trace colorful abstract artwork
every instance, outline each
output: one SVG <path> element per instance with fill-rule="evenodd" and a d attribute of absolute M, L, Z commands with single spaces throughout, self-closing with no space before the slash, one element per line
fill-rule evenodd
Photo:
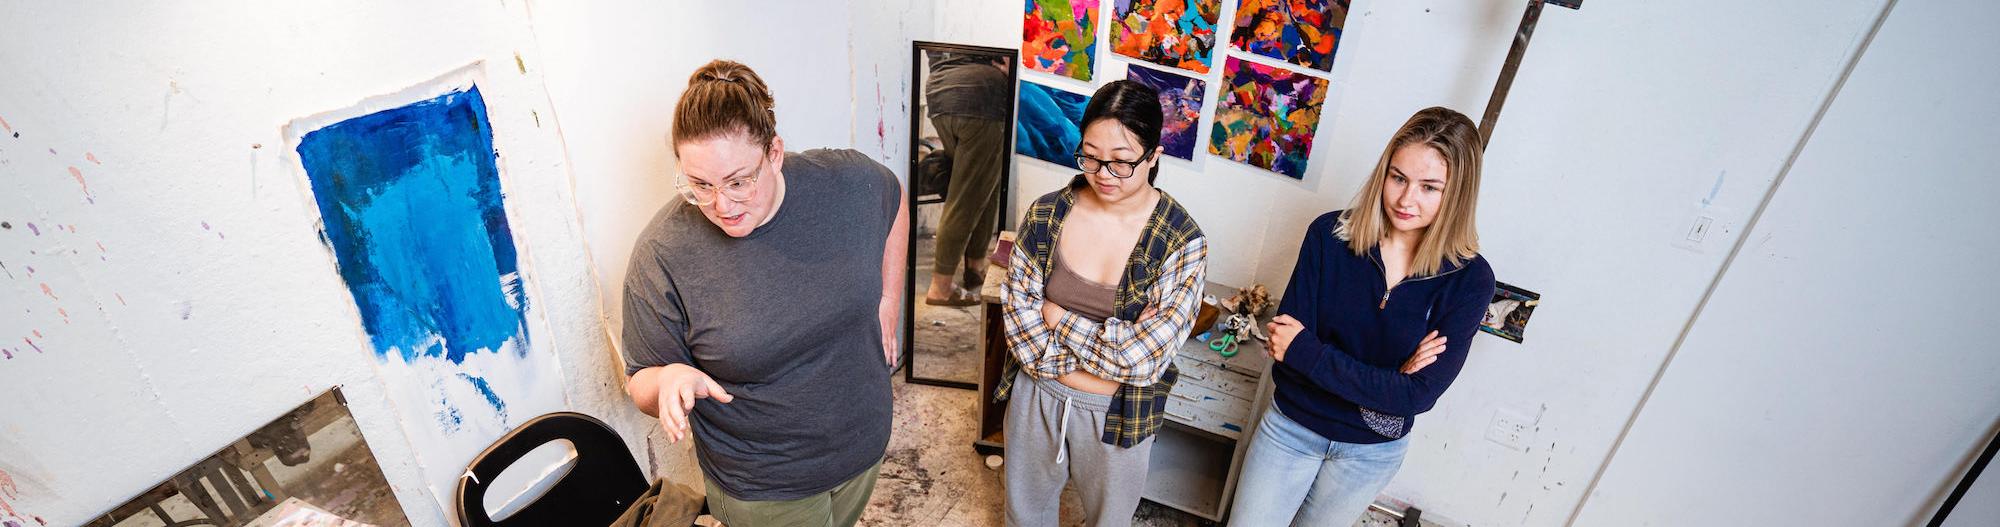
<path fill-rule="evenodd" d="M 1330 72 L 1349 4 L 1348 0 L 1242 0 L 1238 6 L 1231 43 L 1244 51 Z"/>
<path fill-rule="evenodd" d="M 1081 122 L 1089 97 L 1030 82 L 1023 81 L 1018 92 L 1016 127 L 1016 153 L 1025 155 L 1074 169 L 1078 168 L 1074 156 L 1081 143 Z"/>
<path fill-rule="evenodd" d="M 1131 65 L 1127 70 L 1128 79 L 1150 87 L 1159 92 L 1163 115 L 1161 144 L 1166 155 L 1192 160 L 1197 138 L 1202 107 L 1205 95 L 1205 82 L 1200 79 Z"/>
<path fill-rule="evenodd" d="M 1095 57 L 1098 9 L 1098 0 L 1026 0 L 1024 13 L 1023 62 L 1031 69 L 1087 81 L 1092 78 Z"/>
<path fill-rule="evenodd" d="M 1210 72 L 1221 5 L 1221 0 L 1114 0 L 1114 17 L 1111 22 L 1112 52 L 1166 66 L 1202 73 Z"/>
<path fill-rule="evenodd" d="M 1209 152 L 1214 155 L 1302 179 L 1328 88 L 1327 80 L 1230 57 L 1225 67 L 1222 87 L 1212 125 Z"/>
<path fill-rule="evenodd" d="M 324 240 L 333 250 L 339 271 L 350 291 L 378 358 L 396 354 L 406 361 L 421 357 L 440 357 L 461 364 L 469 354 L 483 352 L 527 352 L 524 311 L 527 302 L 521 286 L 515 249 L 501 202 L 500 185 L 486 109 L 477 87 L 409 105 L 346 120 L 305 134 L 297 148 L 324 223 Z"/>

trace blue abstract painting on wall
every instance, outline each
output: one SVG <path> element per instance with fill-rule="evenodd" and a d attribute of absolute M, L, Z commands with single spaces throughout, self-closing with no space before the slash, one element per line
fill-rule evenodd
<path fill-rule="evenodd" d="M 1074 156 L 1081 143 L 1081 121 L 1089 97 L 1023 80 L 1019 91 L 1016 130 L 1016 152 L 1073 169 L 1078 169 Z"/>
<path fill-rule="evenodd" d="M 352 295 L 378 359 L 436 357 L 461 365 L 469 354 L 504 350 L 523 355 L 527 353 L 526 300 L 503 204 L 491 130 L 480 91 L 474 86 L 426 100 L 341 121 L 304 134 L 297 148 L 324 223 L 324 240 L 335 253 L 338 269 Z M 504 414 L 504 406 L 477 377 L 468 379 Z"/>

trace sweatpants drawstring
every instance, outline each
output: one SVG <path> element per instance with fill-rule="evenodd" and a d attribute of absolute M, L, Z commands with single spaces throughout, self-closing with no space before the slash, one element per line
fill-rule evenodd
<path fill-rule="evenodd" d="M 1067 439 L 1067 430 L 1072 408 L 1073 398 L 1065 395 L 1062 415 L 1057 437 L 1055 438 L 1058 445 L 1058 449 L 1055 460 L 1055 464 L 1062 464 L 1066 461 Z"/>

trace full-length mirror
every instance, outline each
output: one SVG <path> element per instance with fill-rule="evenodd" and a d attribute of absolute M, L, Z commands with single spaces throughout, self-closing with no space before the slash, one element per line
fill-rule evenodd
<path fill-rule="evenodd" d="M 1016 51 L 1010 49 L 921 42 L 913 43 L 911 122 L 911 176 L 910 321 L 905 332 L 909 357 L 906 380 L 915 383 L 976 389 L 984 348 L 983 330 L 991 298 L 982 298 L 981 291 L 1003 218 L 1008 177 Z"/>

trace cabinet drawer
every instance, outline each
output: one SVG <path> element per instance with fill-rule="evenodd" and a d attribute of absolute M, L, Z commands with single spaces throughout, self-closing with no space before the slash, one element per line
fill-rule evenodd
<path fill-rule="evenodd" d="M 1241 440 L 1248 427 L 1248 420 L 1240 416 L 1229 416 L 1211 407 L 1202 406 L 1177 397 L 1171 397 L 1167 400 L 1166 409 L 1167 417 L 1171 420 L 1233 440 Z"/>
<path fill-rule="evenodd" d="M 1246 400 L 1255 400 L 1257 395 L 1258 377 L 1222 365 L 1183 357 L 1176 359 L 1181 371 L 1182 377 L 1180 384 L 1193 384 L 1226 395 Z"/>
<path fill-rule="evenodd" d="M 1170 399 L 1179 400 L 1190 405 L 1207 410 L 1225 418 L 1238 419 L 1247 415 L 1253 406 L 1250 400 L 1218 392 L 1201 385 L 1200 384 L 1177 384 L 1170 394 Z"/>

